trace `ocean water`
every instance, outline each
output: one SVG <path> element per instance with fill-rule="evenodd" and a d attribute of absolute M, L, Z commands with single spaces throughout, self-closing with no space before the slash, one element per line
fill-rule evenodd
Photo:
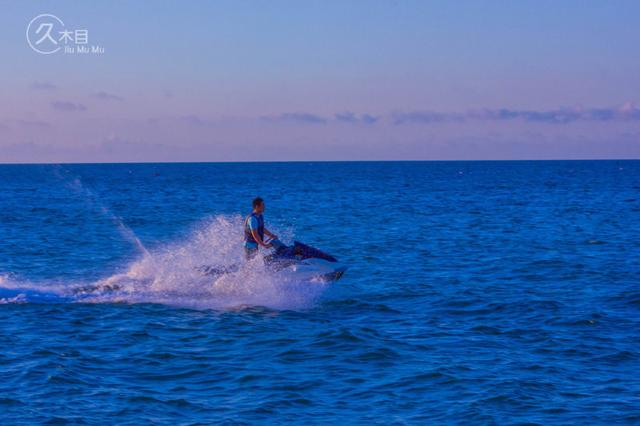
<path fill-rule="evenodd" d="M 499 162 L 24 165 L 0 165 L 0 424 L 181 424 L 640 424 L 640 161 L 527 161 Z M 243 264 L 238 272 L 216 279 L 198 274 L 198 266 L 242 261 L 242 220 L 256 194 L 266 199 L 266 222 L 286 243 L 297 239 L 327 251 L 350 267 L 338 282 L 307 281 L 265 270 L 260 260 Z"/>

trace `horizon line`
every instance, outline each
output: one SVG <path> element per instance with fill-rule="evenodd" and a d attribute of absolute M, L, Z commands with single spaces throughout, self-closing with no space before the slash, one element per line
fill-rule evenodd
<path fill-rule="evenodd" d="M 640 158 L 560 158 L 538 159 L 530 159 L 524 158 L 522 159 L 423 159 L 417 160 L 409 159 L 387 160 L 282 160 L 262 161 L 258 160 L 238 161 L 135 161 L 122 161 L 106 162 L 102 161 L 94 162 L 93 161 L 83 162 L 0 162 L 0 166 L 21 165 L 94 165 L 117 164 L 129 164 L 133 165 L 144 164 L 264 164 L 297 163 L 408 163 L 431 162 L 533 162 L 558 161 L 639 161 Z"/>

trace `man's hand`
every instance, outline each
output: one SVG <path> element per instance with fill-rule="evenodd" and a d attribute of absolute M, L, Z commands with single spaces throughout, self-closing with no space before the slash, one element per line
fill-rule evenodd
<path fill-rule="evenodd" d="M 274 234 L 270 231 L 267 229 L 264 230 L 265 234 L 265 235 L 269 236 L 272 239 L 278 239 L 278 236 Z"/>

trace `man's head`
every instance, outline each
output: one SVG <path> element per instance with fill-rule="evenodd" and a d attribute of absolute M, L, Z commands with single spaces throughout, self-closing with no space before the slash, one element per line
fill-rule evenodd
<path fill-rule="evenodd" d="M 263 213 L 265 209 L 265 205 L 263 199 L 259 197 L 257 197 L 253 200 L 252 204 L 254 212 L 258 213 L 259 214 Z"/>

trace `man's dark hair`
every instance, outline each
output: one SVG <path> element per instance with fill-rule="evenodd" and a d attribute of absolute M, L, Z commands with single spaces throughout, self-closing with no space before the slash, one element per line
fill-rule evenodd
<path fill-rule="evenodd" d="M 264 203 L 263 199 L 259 197 L 257 197 L 252 201 L 252 205 L 254 209 L 258 207 Z"/>

